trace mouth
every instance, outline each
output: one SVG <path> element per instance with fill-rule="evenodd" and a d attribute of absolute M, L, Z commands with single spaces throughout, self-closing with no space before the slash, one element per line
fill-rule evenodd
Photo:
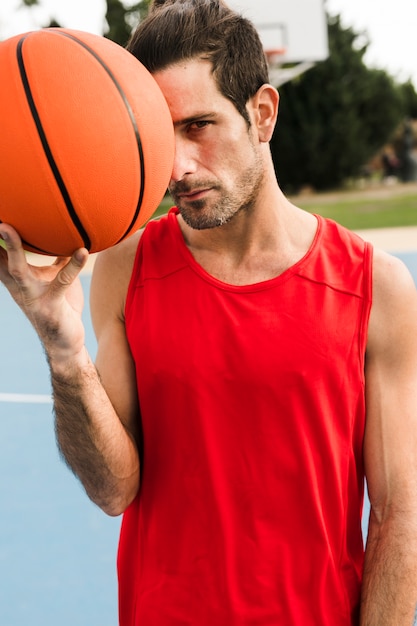
<path fill-rule="evenodd" d="M 210 189 L 208 188 L 204 188 L 202 189 L 195 189 L 191 191 L 187 192 L 182 192 L 175 194 L 174 193 L 175 197 L 182 200 L 191 201 L 202 199 L 204 197 L 209 193 Z"/>

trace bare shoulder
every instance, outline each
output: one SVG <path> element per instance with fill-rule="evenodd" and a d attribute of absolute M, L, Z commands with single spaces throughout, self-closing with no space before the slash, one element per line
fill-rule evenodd
<path fill-rule="evenodd" d="M 373 301 L 369 326 L 368 351 L 382 346 L 386 349 L 399 347 L 398 342 L 407 341 L 407 336 L 411 343 L 417 342 L 417 290 L 410 272 L 401 260 L 380 250 L 376 249 L 374 253 L 373 272 Z"/>
<path fill-rule="evenodd" d="M 364 456 L 369 495 L 374 513 L 373 520 L 382 520 L 398 511 L 411 511 L 415 520 L 415 486 L 417 482 L 417 466 L 416 462 L 417 434 L 417 291 L 412 277 L 405 265 L 398 259 L 376 249 L 374 256 L 373 277 L 373 301 L 369 323 L 365 370 L 366 386 L 366 424 L 364 444 Z"/>
<path fill-rule="evenodd" d="M 112 310 L 114 314 L 122 319 L 126 297 L 136 255 L 138 244 L 143 231 L 141 230 L 120 243 L 110 248 L 99 253 L 96 259 L 92 276 L 90 295 L 92 315 L 94 319 L 102 311 L 107 311 Z"/>

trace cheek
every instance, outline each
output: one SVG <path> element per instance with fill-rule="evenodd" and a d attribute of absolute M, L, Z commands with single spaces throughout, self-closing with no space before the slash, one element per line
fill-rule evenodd
<path fill-rule="evenodd" d="M 242 171 L 245 171 L 257 162 L 258 156 L 253 142 L 245 127 L 244 131 L 241 128 L 225 133 L 214 134 L 210 136 L 206 135 L 203 141 L 197 146 L 198 160 L 201 168 L 209 172 L 217 178 L 223 180 L 224 184 L 228 180 L 233 181 L 241 176 Z"/>
<path fill-rule="evenodd" d="M 221 144 L 217 139 L 213 138 L 200 143 L 196 148 L 196 158 L 200 166 L 200 170 L 204 170 L 216 175 L 216 177 L 219 177 L 219 172 L 221 175 L 222 163 L 227 160 L 228 156 Z"/>
<path fill-rule="evenodd" d="M 258 166 L 259 162 L 259 154 L 253 144 L 247 139 L 243 141 L 241 140 L 234 143 L 229 143 L 227 150 L 222 162 L 224 168 L 228 168 L 229 171 L 234 173 L 236 177 L 241 177 L 242 173 L 250 171 Z"/>

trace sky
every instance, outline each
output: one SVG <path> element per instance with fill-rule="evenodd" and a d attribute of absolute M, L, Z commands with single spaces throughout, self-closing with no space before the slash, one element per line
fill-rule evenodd
<path fill-rule="evenodd" d="M 35 29 L 44 25 L 53 17 L 63 26 L 87 31 L 93 33 L 102 34 L 105 17 L 105 0 L 39 0 L 40 7 L 20 8 L 22 3 L 20 0 L 0 0 L 0 35 L 2 39 L 31 30 Z"/>
<path fill-rule="evenodd" d="M 343 0 L 326 0 L 327 11 L 331 14 L 341 14 L 343 26 L 350 26 L 359 32 L 365 31 L 368 35 L 370 44 L 365 60 L 368 65 L 386 70 L 400 81 L 405 81 L 411 78 L 417 89 L 417 0 Z M 69 28 L 76 28 L 99 34 L 103 33 L 105 6 L 105 0 L 41 0 L 42 8 L 17 9 L 21 0 L 0 0 L 0 35 L 1 39 L 42 26 L 53 16 L 61 24 Z"/>
<path fill-rule="evenodd" d="M 356 32 L 366 31 L 371 41 L 365 60 L 368 65 L 386 70 L 401 81 L 405 81 L 411 78 L 417 89 L 417 0 L 327 0 L 326 4 L 328 12 L 333 15 L 341 14 L 343 26 L 352 26 Z"/>

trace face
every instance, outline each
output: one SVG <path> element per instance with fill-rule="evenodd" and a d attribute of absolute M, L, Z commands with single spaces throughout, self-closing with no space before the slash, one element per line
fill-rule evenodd
<path fill-rule="evenodd" d="M 211 72 L 211 63 L 197 58 L 170 66 L 154 75 L 168 103 L 174 123 L 176 142 L 176 154 L 169 190 L 185 222 L 194 229 L 215 228 L 228 222 L 241 211 L 251 209 L 256 200 L 263 176 L 263 162 L 253 126 L 248 129 L 248 125 L 232 103 L 220 93 Z"/>

